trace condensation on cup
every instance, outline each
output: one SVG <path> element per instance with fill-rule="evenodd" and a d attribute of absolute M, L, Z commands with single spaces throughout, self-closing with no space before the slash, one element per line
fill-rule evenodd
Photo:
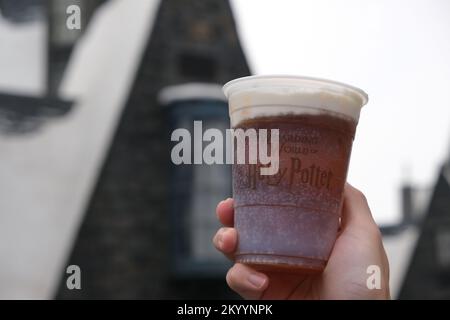
<path fill-rule="evenodd" d="M 236 261 L 254 266 L 257 270 L 302 273 L 320 273 L 325 267 L 337 236 L 344 189 L 353 140 L 361 109 L 368 101 L 367 94 L 358 88 L 338 82 L 316 78 L 292 76 L 250 76 L 228 82 L 224 87 L 224 92 L 229 101 L 229 111 L 232 128 L 279 130 L 279 169 L 275 175 L 261 175 L 261 164 L 234 164 L 232 172 L 233 178 L 233 193 L 235 209 L 235 225 L 238 235 L 238 246 L 236 254 Z"/>

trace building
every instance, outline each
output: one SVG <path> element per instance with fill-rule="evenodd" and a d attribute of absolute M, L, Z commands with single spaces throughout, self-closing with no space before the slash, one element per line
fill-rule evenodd
<path fill-rule="evenodd" d="M 383 242 L 388 255 L 390 266 L 390 284 L 392 297 L 398 299 L 450 299 L 450 284 L 449 280 L 450 264 L 450 235 L 449 231 L 450 207 L 450 200 L 449 167 L 448 162 L 440 169 L 437 180 L 434 186 L 430 188 L 418 188 L 405 184 L 402 190 L 403 208 L 403 219 L 399 224 L 387 226 L 381 226 L 383 237 Z"/>
<path fill-rule="evenodd" d="M 45 74 L 45 90 L 39 94 L 24 94 L 5 92 L 0 92 L 0 131 L 4 133 L 19 134 L 34 132 L 51 119 L 63 117 L 71 111 L 73 102 L 58 96 L 58 89 L 75 43 L 81 37 L 95 11 L 105 0 L 28 0 L 21 1 L 7 0 L 0 0 L 0 8 L 1 14 L 6 20 L 18 25 L 36 22 L 42 22 L 46 25 L 45 54 L 46 62 L 42 61 L 47 67 Z M 81 8 L 81 18 L 82 24 L 80 30 L 67 30 L 66 25 L 66 8 L 73 3 Z"/>
<path fill-rule="evenodd" d="M 111 144 L 67 264 L 79 265 L 83 273 L 83 290 L 67 290 L 65 282 L 65 273 L 61 273 L 61 282 L 57 296 L 61 299 L 84 298 L 224 298 L 235 297 L 224 281 L 224 270 L 206 277 L 207 269 L 181 276 L 172 270 L 173 259 L 170 246 L 175 230 L 169 219 L 169 202 L 178 200 L 171 198 L 168 167 L 170 162 L 169 137 L 163 109 L 157 101 L 158 92 L 166 86 L 192 82 L 214 83 L 222 84 L 234 78 L 250 74 L 249 69 L 239 42 L 230 6 L 227 0 L 199 1 L 166 0 L 161 2 L 152 31 L 149 35 L 141 61 Z M 183 211 L 183 203 L 178 206 Z"/>
<path fill-rule="evenodd" d="M 450 299 L 450 164 L 447 162 L 441 169 L 427 209 L 426 214 L 420 226 L 420 234 L 416 244 L 399 293 L 399 299 Z"/>

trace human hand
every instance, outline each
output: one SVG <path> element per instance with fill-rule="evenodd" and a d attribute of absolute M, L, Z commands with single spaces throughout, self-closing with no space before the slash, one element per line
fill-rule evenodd
<path fill-rule="evenodd" d="M 245 264 L 237 263 L 229 269 L 226 278 L 229 287 L 246 299 L 389 299 L 389 266 L 387 258 L 382 242 L 381 234 L 372 216 L 364 194 L 347 183 L 344 190 L 344 199 L 339 233 L 326 267 L 322 273 L 317 275 L 298 275 L 273 272 L 260 273 Z M 233 199 L 228 199 L 219 203 L 217 207 L 217 215 L 223 226 L 216 234 L 213 239 L 214 246 L 233 261 L 238 239 L 237 231 L 233 228 L 234 219 Z M 381 289 L 369 289 L 366 283 L 369 276 L 366 269 L 371 265 L 379 266 L 381 273 Z"/>

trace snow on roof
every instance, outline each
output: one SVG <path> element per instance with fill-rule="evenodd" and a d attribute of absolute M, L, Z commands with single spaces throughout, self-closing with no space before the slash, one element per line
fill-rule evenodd
<path fill-rule="evenodd" d="M 44 21 L 36 21 L 25 24 L 16 24 L 4 19 L 0 14 L 0 41 L 1 45 L 0 56 L 0 91 L 4 91 L 39 95 L 44 93 L 45 87 L 46 63 L 46 25 Z"/>
<path fill-rule="evenodd" d="M 116 0 L 107 3 L 98 11 L 85 35 L 74 51 L 62 84 L 61 95 L 75 99 L 74 112 L 57 123 L 53 123 L 31 136 L 0 136 L 1 159 L 0 164 L 0 193 L 2 197 L 0 204 L 0 252 L 2 256 L 0 267 L 0 299 L 52 298 L 66 267 L 65 263 L 80 224 L 98 173 L 101 167 L 121 112 L 128 95 L 154 20 L 159 1 L 136 0 L 132 1 Z M 24 47 L 27 37 L 23 37 L 16 49 L 8 48 L 9 63 L 31 49 Z M 3 74 L 4 54 L 3 45 L 0 54 L 1 84 L 14 78 L 14 66 L 7 75 Z M 0 30 L 0 40 L 5 37 Z M 21 84 L 23 79 L 16 79 Z"/>

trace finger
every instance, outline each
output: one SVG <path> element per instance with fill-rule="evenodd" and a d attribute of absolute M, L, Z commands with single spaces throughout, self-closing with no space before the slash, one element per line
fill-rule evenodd
<path fill-rule="evenodd" d="M 342 210 L 341 217 L 341 225 L 342 229 L 351 227 L 355 227 L 359 228 L 377 226 L 373 218 L 366 198 L 362 192 L 350 185 L 351 184 L 346 183 L 344 190 L 344 197 Z"/>
<path fill-rule="evenodd" d="M 217 216 L 219 220 L 224 226 L 231 227 L 234 225 L 234 202 L 232 198 L 228 198 L 228 199 L 222 201 L 217 205 L 216 212 Z"/>
<path fill-rule="evenodd" d="M 267 288 L 269 281 L 268 277 L 264 274 L 260 273 L 245 265 L 237 263 L 227 272 L 226 280 L 230 288 L 246 299 L 259 299 Z"/>
<path fill-rule="evenodd" d="M 229 258 L 233 259 L 237 244 L 237 233 L 235 229 L 230 227 L 223 227 L 218 230 L 213 239 L 213 243 L 216 249 L 221 252 Z"/>

